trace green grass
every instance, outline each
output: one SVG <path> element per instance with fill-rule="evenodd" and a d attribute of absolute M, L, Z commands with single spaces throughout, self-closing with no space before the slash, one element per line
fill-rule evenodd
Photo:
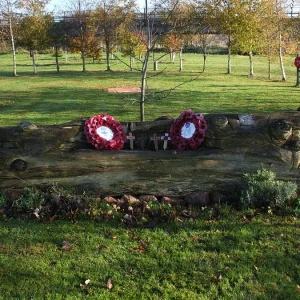
<path fill-rule="evenodd" d="M 268 215 L 258 215 L 250 221 L 244 218 L 241 212 L 226 213 L 219 221 L 211 221 L 204 211 L 197 222 L 191 222 L 162 224 L 153 229 L 127 228 L 115 223 L 98 223 L 81 220 L 76 224 L 60 221 L 49 223 L 38 223 L 34 221 L 24 221 L 12 220 L 0 223 L 0 299 L 87 299 L 117 299 L 260 299 L 299 299 L 300 272 L 299 265 L 300 221 L 291 217 L 276 217 Z M 69 241 L 72 246 L 71 252 L 61 250 L 63 241 Z M 106 285 L 109 279 L 113 285 L 110 291 Z M 90 285 L 84 285 L 85 280 L 90 280 Z"/>
<path fill-rule="evenodd" d="M 48 55 L 39 55 L 37 62 L 39 75 L 33 75 L 31 61 L 27 54 L 17 54 L 19 78 L 12 78 L 11 56 L 7 55 L 0 55 L 0 110 L 1 116 L 0 125 L 15 125 L 25 120 L 40 124 L 58 124 L 104 112 L 112 115 L 121 121 L 139 121 L 139 104 L 137 95 L 109 94 L 106 90 L 110 87 L 139 87 L 140 72 L 129 72 L 125 65 L 116 60 L 112 60 L 112 66 L 113 72 L 105 72 L 105 61 L 93 64 L 88 60 L 87 72 L 82 74 L 79 56 L 70 55 L 66 65 L 62 57 L 61 74 L 55 72 L 54 58 Z M 184 72 L 178 72 L 178 61 L 171 65 L 167 56 L 159 65 L 160 70 L 166 69 L 164 73 L 149 80 L 150 93 L 156 92 L 171 88 L 183 82 L 199 76 L 196 80 L 189 82 L 173 91 L 167 98 L 160 100 L 151 98 L 146 104 L 146 120 L 152 120 L 163 115 L 177 116 L 185 109 L 190 108 L 201 113 L 241 112 L 246 113 L 296 110 L 299 106 L 299 89 L 295 88 L 296 76 L 296 70 L 293 64 L 293 57 L 286 58 L 286 70 L 288 81 L 284 83 L 280 81 L 281 77 L 278 63 L 274 62 L 272 66 L 274 75 L 272 80 L 267 80 L 267 63 L 264 57 L 255 57 L 254 62 L 256 77 L 252 79 L 248 78 L 248 58 L 244 56 L 233 56 L 232 63 L 233 75 L 226 75 L 226 56 L 218 55 L 208 56 L 207 71 L 201 75 L 198 71 L 202 69 L 202 56 L 198 54 L 184 54 Z"/>
<path fill-rule="evenodd" d="M 75 225 L 68 221 L 41 222 L 12 219 L 4 221 L 0 214 L 0 299 L 172 299 L 250 299 L 300 299 L 300 223 L 299 218 L 260 214 L 250 220 L 244 217 L 247 212 L 226 211 L 225 207 L 220 220 L 211 220 L 207 209 L 195 221 L 177 222 L 161 224 L 152 229 L 138 228 L 127 228 L 118 222 L 97 223 L 90 220 L 80 220 Z M 107 94 L 106 89 L 110 87 L 139 87 L 140 72 L 130 72 L 116 60 L 112 61 L 113 72 L 105 72 L 105 62 L 94 64 L 89 62 L 86 73 L 82 73 L 79 56 L 70 55 L 66 64 L 63 57 L 60 75 L 55 72 L 54 58 L 47 55 L 38 55 L 38 75 L 32 75 L 31 62 L 27 54 L 18 54 L 18 78 L 12 78 L 11 56 L 0 55 L 0 126 L 15 125 L 25 120 L 40 124 L 57 124 L 105 112 L 123 121 L 135 121 L 139 119 L 139 110 L 135 95 Z M 268 81 L 266 60 L 262 57 L 255 57 L 255 79 L 248 78 L 248 58 L 244 56 L 233 56 L 233 75 L 226 75 L 226 56 L 212 55 L 208 57 L 207 71 L 201 75 L 198 71 L 202 68 L 202 55 L 184 55 L 184 72 L 178 72 L 178 63 L 170 64 L 167 57 L 159 65 L 159 69 L 167 68 L 164 73 L 148 81 L 151 92 L 167 89 L 199 75 L 198 79 L 180 87 L 163 100 L 153 100 L 146 103 L 146 119 L 151 120 L 162 115 L 178 116 L 184 109 L 191 108 L 201 113 L 295 111 L 299 106 L 299 89 L 295 88 L 296 72 L 292 57 L 286 59 L 287 83 L 282 83 L 278 63 L 273 64 L 273 79 Z M 72 245 L 71 251 L 62 251 L 62 241 L 69 241 Z M 113 285 L 111 290 L 106 286 L 109 279 Z M 90 280 L 92 284 L 84 285 L 85 280 Z"/>

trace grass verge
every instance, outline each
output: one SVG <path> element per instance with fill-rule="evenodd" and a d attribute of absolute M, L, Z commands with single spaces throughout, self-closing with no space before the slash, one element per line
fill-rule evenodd
<path fill-rule="evenodd" d="M 96 64 L 88 63 L 86 74 L 81 72 L 79 56 L 70 56 L 68 64 L 62 65 L 60 73 L 55 73 L 54 58 L 46 55 L 40 55 L 38 61 L 40 65 L 38 75 L 32 75 L 32 69 L 28 55 L 19 53 L 18 60 L 19 77 L 15 78 L 11 77 L 11 57 L 7 55 L 0 56 L 0 111 L 1 115 L 0 126 L 16 125 L 22 121 L 26 120 L 39 124 L 57 124 L 106 112 L 123 121 L 139 121 L 139 97 L 135 94 L 111 94 L 107 92 L 107 88 L 114 87 L 140 87 L 140 72 L 131 72 L 117 60 L 113 60 L 113 72 L 105 72 L 105 61 Z M 146 103 L 146 120 L 152 120 L 163 115 L 169 115 L 176 118 L 183 110 L 190 108 L 201 113 L 239 112 L 243 113 L 285 111 L 295 111 L 299 106 L 299 89 L 294 87 L 296 80 L 296 73 L 292 57 L 287 58 L 286 63 L 287 82 L 280 82 L 280 71 L 277 64 L 273 63 L 274 75 L 272 80 L 267 80 L 267 60 L 262 57 L 255 57 L 255 66 L 256 76 L 248 79 L 248 58 L 244 56 L 233 56 L 233 75 L 226 75 L 226 56 L 218 55 L 209 55 L 206 72 L 200 73 L 203 57 L 199 54 L 184 54 L 184 72 L 178 72 L 178 63 L 171 64 L 166 57 L 160 64 L 160 70 L 166 69 L 163 73 L 149 79 L 149 97 Z M 159 100 L 156 93 L 173 87 L 191 79 L 195 80 L 179 87 L 166 98 Z M 150 76 L 154 75 L 150 65 Z"/>
<path fill-rule="evenodd" d="M 300 220 L 293 217 L 280 217 L 267 214 L 250 214 L 246 211 L 240 212 L 232 211 L 225 205 L 218 220 L 211 219 L 209 209 L 198 214 L 198 219 L 192 221 L 163 223 L 151 229 L 126 227 L 112 221 L 99 223 L 82 220 L 75 224 L 63 221 L 47 222 L 12 220 L 0 223 L 0 275 L 1 279 L 0 292 L 0 299 L 86 299 L 87 295 L 91 299 L 299 299 L 300 287 L 299 251 L 300 247 Z M 63 249 L 63 241 L 71 246 Z"/>

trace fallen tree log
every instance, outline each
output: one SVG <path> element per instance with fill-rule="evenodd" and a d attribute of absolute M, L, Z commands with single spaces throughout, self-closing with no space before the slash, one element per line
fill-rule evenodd
<path fill-rule="evenodd" d="M 25 122 L 15 127 L 0 127 L 0 190 L 36 185 L 45 186 L 56 184 L 66 186 L 74 186 L 80 190 L 106 195 L 133 194 L 148 194 L 177 196 L 202 191 L 209 192 L 214 191 L 230 193 L 243 173 L 254 172 L 262 167 L 274 171 L 279 179 L 293 181 L 300 185 L 300 112 L 287 112 L 283 113 L 242 115 L 232 114 L 208 114 L 204 116 L 208 126 L 204 144 L 199 149 L 191 151 L 179 151 L 172 148 L 169 141 L 167 149 L 163 150 L 163 140 L 158 140 L 158 152 L 151 137 L 155 135 L 159 137 L 169 132 L 173 119 L 163 119 L 150 122 L 134 122 L 122 123 L 128 136 L 129 132 L 135 136 L 133 151 L 130 148 L 130 141 L 128 140 L 121 151 L 102 151 L 94 149 L 86 140 L 83 133 L 84 119 L 61 125 L 39 126 Z"/>

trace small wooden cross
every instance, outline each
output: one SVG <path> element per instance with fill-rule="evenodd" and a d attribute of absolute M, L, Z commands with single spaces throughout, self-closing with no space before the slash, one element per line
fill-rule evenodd
<path fill-rule="evenodd" d="M 130 149 L 133 150 L 134 144 L 135 136 L 133 136 L 131 132 L 130 132 L 128 136 L 125 137 L 130 141 Z"/>
<path fill-rule="evenodd" d="M 166 134 L 163 136 L 161 136 L 161 140 L 164 140 L 163 147 L 164 151 L 165 150 L 167 149 L 167 144 L 169 140 L 171 140 L 171 138 L 170 138 L 168 133 L 164 133 Z"/>
<path fill-rule="evenodd" d="M 158 143 L 159 137 L 155 136 L 157 135 L 155 133 L 152 138 L 151 136 L 151 140 L 155 143 L 154 144 L 156 151 L 158 150 Z"/>

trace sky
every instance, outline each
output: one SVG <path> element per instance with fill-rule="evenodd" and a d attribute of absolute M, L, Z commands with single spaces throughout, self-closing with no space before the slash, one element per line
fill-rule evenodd
<path fill-rule="evenodd" d="M 59 0 L 51 0 L 47 7 L 48 10 L 51 11 L 59 11 L 63 10 L 64 2 L 65 1 Z M 145 0 L 136 0 L 136 2 L 140 9 L 143 9 L 145 6 Z M 150 2 L 150 0 L 147 1 Z"/>

